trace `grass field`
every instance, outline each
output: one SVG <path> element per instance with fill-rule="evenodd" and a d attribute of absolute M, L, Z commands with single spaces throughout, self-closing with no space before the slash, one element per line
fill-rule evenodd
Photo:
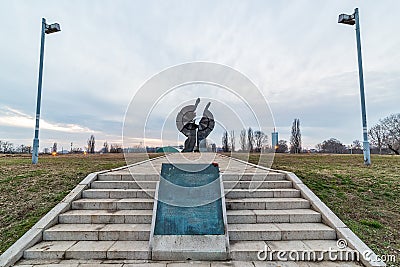
<path fill-rule="evenodd" d="M 362 155 L 333 155 L 307 154 L 301 155 L 277 154 L 272 168 L 293 171 L 300 178 L 365 242 L 380 255 L 393 254 L 400 261 L 400 156 L 372 156 L 373 166 L 364 168 Z M 96 171 L 118 167 L 126 164 L 122 154 L 106 154 L 102 155 L 41 157 L 38 166 L 33 166 L 30 162 L 30 157 L 0 157 L 0 254 L 4 251 L 57 203 L 89 173 Z M 259 160 L 255 154 L 250 157 L 249 161 L 255 163 Z M 138 154 L 137 159 L 139 161 L 147 158 L 145 154 Z M 266 163 L 260 162 L 261 166 Z"/>
<path fill-rule="evenodd" d="M 97 171 L 119 167 L 125 165 L 125 161 L 122 154 L 106 154 L 102 155 L 61 155 L 56 157 L 48 156 L 41 156 L 37 165 L 32 165 L 30 156 L 0 156 L 0 253 L 4 252 L 11 245 L 31 227 L 45 214 L 60 201 L 84 178 L 90 173 Z M 146 154 L 137 154 L 137 161 L 148 159 Z"/>
<path fill-rule="evenodd" d="M 397 263 L 387 264 L 391 266 L 400 266 L 400 156 L 386 156 L 372 155 L 372 165 L 368 167 L 363 166 L 363 155 L 338 155 L 304 154 L 299 155 L 285 154 L 276 154 L 272 168 L 294 172 L 335 214 L 369 246 L 379 255 L 396 255 Z M 254 154 L 249 157 L 249 162 L 258 163 L 259 156 Z M 259 165 L 266 165 L 266 162 L 260 162 Z M 240 153 L 233 156 L 240 158 Z"/>

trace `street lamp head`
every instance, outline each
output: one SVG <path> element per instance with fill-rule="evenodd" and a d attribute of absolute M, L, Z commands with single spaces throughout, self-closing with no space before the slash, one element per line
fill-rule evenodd
<path fill-rule="evenodd" d="M 49 25 L 47 23 L 46 26 L 45 33 L 48 34 L 49 34 L 61 31 L 60 26 L 58 23 L 54 23 Z"/>
<path fill-rule="evenodd" d="M 355 18 L 354 14 L 350 15 L 346 14 L 340 14 L 338 19 L 338 23 L 352 25 L 356 24 L 355 23 Z"/>

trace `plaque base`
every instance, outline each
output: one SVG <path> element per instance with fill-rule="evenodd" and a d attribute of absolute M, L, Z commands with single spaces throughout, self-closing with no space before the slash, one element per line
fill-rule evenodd
<path fill-rule="evenodd" d="M 226 239 L 225 235 L 156 235 L 153 237 L 152 260 L 210 260 L 208 261 L 217 260 L 224 260 L 228 259 L 228 253 L 226 249 Z"/>

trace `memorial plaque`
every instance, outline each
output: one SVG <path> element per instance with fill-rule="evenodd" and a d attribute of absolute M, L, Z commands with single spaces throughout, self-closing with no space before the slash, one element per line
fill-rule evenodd
<path fill-rule="evenodd" d="M 217 164 L 163 164 L 154 207 L 150 245 L 151 256 L 153 260 L 224 260 L 228 259 L 229 243 L 228 234 L 226 230 L 227 221 L 222 182 Z"/>
<path fill-rule="evenodd" d="M 156 222 L 154 233 L 156 235 L 224 235 L 224 226 L 222 208 L 221 191 L 219 179 L 219 171 L 218 167 L 211 164 L 202 166 L 190 164 L 163 164 L 161 173 L 162 179 L 160 179 L 159 191 L 157 207 Z M 201 205 L 205 200 L 209 200 L 213 202 L 207 204 Z M 200 171 L 192 172 L 190 170 L 200 169 Z"/>

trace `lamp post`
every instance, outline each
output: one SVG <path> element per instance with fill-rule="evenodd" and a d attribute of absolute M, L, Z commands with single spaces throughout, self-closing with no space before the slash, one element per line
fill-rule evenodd
<path fill-rule="evenodd" d="M 368 138 L 367 125 L 366 110 L 365 99 L 364 86 L 363 71 L 362 62 L 361 43 L 360 30 L 359 17 L 359 13 L 358 8 L 355 8 L 354 13 L 351 15 L 343 14 L 339 15 L 338 23 L 346 24 L 351 25 L 355 25 L 357 45 L 358 62 L 359 82 L 360 87 L 361 107 L 362 115 L 363 137 L 363 144 L 364 164 L 368 166 L 371 164 L 370 153 L 370 148 Z"/>
<path fill-rule="evenodd" d="M 40 113 L 41 102 L 42 80 L 43 68 L 44 52 L 45 38 L 45 34 L 49 34 L 60 31 L 60 25 L 57 23 L 50 24 L 46 24 L 46 19 L 42 18 L 41 42 L 40 52 L 39 71 L 38 84 L 37 103 L 36 107 L 35 126 L 34 137 L 33 141 L 32 164 L 37 164 L 38 160 L 39 140 L 39 127 Z"/>

